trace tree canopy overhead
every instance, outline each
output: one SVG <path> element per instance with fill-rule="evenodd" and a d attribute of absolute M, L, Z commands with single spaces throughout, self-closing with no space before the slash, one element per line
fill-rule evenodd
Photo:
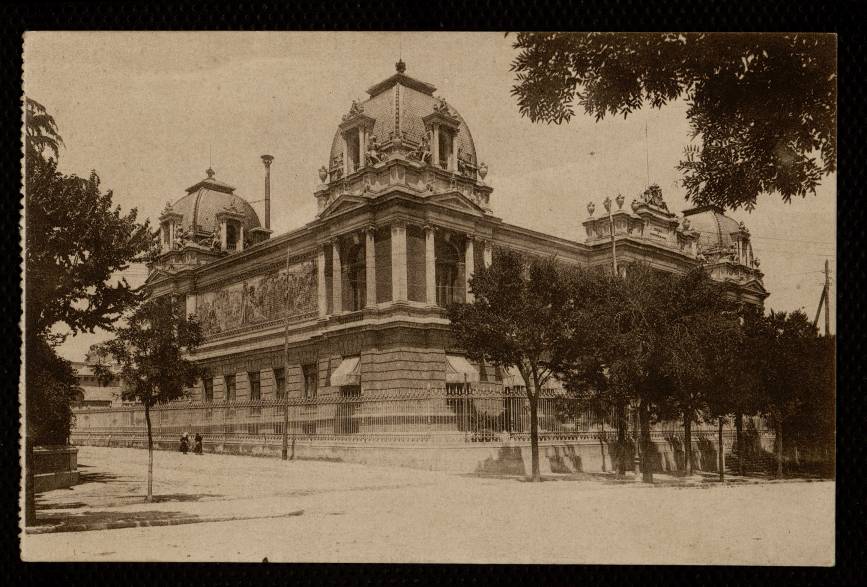
<path fill-rule="evenodd" d="M 62 322 L 74 333 L 91 332 L 98 327 L 110 330 L 114 321 L 131 305 L 139 301 L 140 295 L 123 279 L 112 281 L 113 275 L 128 268 L 130 263 L 140 260 L 149 250 L 154 240 L 148 221 L 139 224 L 135 208 L 124 215 L 113 202 L 111 191 L 101 192 L 99 176 L 94 171 L 86 178 L 60 173 L 57 169 L 58 148 L 63 144 L 54 120 L 40 104 L 27 98 L 26 117 L 26 291 L 28 336 L 48 336 L 52 326 Z"/>
<path fill-rule="evenodd" d="M 697 205 L 712 204 L 731 209 L 754 207 L 760 193 L 779 194 L 785 202 L 814 192 L 823 177 L 836 170 L 836 38 L 830 34 L 520 33 L 512 45 L 519 51 L 511 66 L 517 78 L 513 89 L 521 114 L 533 121 L 561 124 L 574 117 L 576 105 L 598 121 L 609 115 L 627 115 L 647 105 L 658 108 L 681 97 L 688 105 L 687 115 L 696 144 L 686 147 L 680 165 L 688 199 Z"/>

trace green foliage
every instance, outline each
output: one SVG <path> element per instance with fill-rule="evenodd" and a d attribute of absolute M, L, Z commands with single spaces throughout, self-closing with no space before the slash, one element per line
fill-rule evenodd
<path fill-rule="evenodd" d="M 471 358 L 500 366 L 514 366 L 520 371 L 525 381 L 528 394 L 536 393 L 552 375 L 552 357 L 564 347 L 568 339 L 567 324 L 565 320 L 567 309 L 573 302 L 570 285 L 571 271 L 552 258 L 543 259 L 527 258 L 513 251 L 504 250 L 497 252 L 490 267 L 478 270 L 469 283 L 475 298 L 474 304 L 455 304 L 448 309 L 454 337 Z"/>
<path fill-rule="evenodd" d="M 125 326 L 116 328 L 116 337 L 100 345 L 98 350 L 113 357 L 120 366 L 119 376 L 124 383 L 123 400 L 136 401 L 148 407 L 182 398 L 184 394 L 184 388 L 193 385 L 200 375 L 200 368 L 185 357 L 194 352 L 203 341 L 202 330 L 195 316 L 184 316 L 182 305 L 167 295 L 146 301 L 131 313 Z M 106 364 L 95 366 L 98 377 L 105 377 L 109 375 Z"/>
<path fill-rule="evenodd" d="M 513 89 L 521 113 L 534 121 L 562 124 L 575 116 L 575 103 L 598 121 L 608 115 L 628 115 L 646 104 L 658 108 L 677 98 L 686 99 L 693 138 L 699 138 L 702 146 L 687 148 L 680 166 L 688 198 L 698 205 L 711 204 L 733 209 L 743 206 L 751 210 L 761 193 L 778 193 L 785 201 L 814 192 L 822 177 L 836 170 L 836 41 L 832 34 L 813 34 L 525 33 L 517 35 L 514 48 L 520 50 L 512 65 L 517 82 Z"/>
<path fill-rule="evenodd" d="M 62 322 L 74 333 L 91 332 L 96 328 L 110 329 L 123 311 L 139 300 L 141 294 L 132 289 L 124 278 L 110 284 L 113 275 L 128 268 L 130 263 L 140 260 L 154 240 L 147 221 L 143 224 L 138 223 L 135 209 L 124 215 L 112 202 L 112 192 L 100 192 L 100 179 L 94 171 L 87 179 L 57 172 L 57 149 L 62 144 L 53 119 L 42 106 L 27 99 L 26 164 L 26 327 L 28 336 L 49 337 L 52 326 Z"/>
<path fill-rule="evenodd" d="M 140 296 L 122 279 L 112 286 L 109 281 L 113 274 L 124 269 L 144 251 L 153 239 L 147 224 L 137 224 L 135 210 L 122 216 L 118 207 L 112 207 L 112 192 L 100 193 L 98 176 L 94 172 L 86 179 L 57 172 L 57 162 L 63 142 L 54 119 L 41 104 L 27 97 L 25 105 L 25 209 L 26 229 L 25 252 L 25 365 L 28 433 L 37 444 L 61 444 L 67 441 L 72 420 L 70 404 L 78 390 L 77 380 L 69 362 L 59 357 L 52 346 L 65 338 L 50 331 L 55 324 L 64 323 L 74 333 L 102 328 L 111 329 L 115 318 Z"/>
<path fill-rule="evenodd" d="M 26 386 L 26 411 L 27 433 L 36 445 L 66 444 L 73 419 L 70 405 L 79 389 L 77 379 L 70 362 L 58 356 L 53 348 L 40 338 L 27 339 L 25 368 Z"/>

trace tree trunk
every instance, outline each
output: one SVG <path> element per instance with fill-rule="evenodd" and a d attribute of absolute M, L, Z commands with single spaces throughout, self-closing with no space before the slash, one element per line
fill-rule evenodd
<path fill-rule="evenodd" d="M 778 413 L 774 413 L 774 418 L 776 442 L 776 454 L 777 468 L 776 475 L 779 479 L 783 477 L 783 430 L 782 419 Z"/>
<path fill-rule="evenodd" d="M 539 459 L 538 434 L 538 421 L 537 417 L 538 411 L 538 392 L 532 392 L 528 394 L 530 406 L 530 420 L 531 459 L 532 467 L 531 480 L 535 482 L 541 481 Z"/>
<path fill-rule="evenodd" d="M 692 412 L 690 409 L 686 409 L 683 414 L 684 440 L 685 471 L 687 476 L 691 476 L 693 473 L 693 464 L 691 428 L 692 418 Z"/>
<path fill-rule="evenodd" d="M 738 473 L 741 477 L 745 475 L 745 449 L 743 441 L 743 415 L 739 413 L 735 415 L 736 435 L 736 439 L 738 450 Z"/>
<path fill-rule="evenodd" d="M 617 407 L 617 423 L 616 468 L 618 476 L 624 476 L 626 469 L 626 440 L 628 431 L 627 429 L 628 425 L 626 420 L 625 405 L 621 405 Z"/>
<path fill-rule="evenodd" d="M 642 398 L 639 409 L 640 436 L 641 450 L 641 455 L 640 466 L 642 474 L 642 481 L 648 483 L 653 483 L 653 470 L 650 455 L 650 410 L 648 401 Z"/>
<path fill-rule="evenodd" d="M 602 465 L 602 472 L 606 472 L 605 451 L 605 439 L 604 418 L 604 414 L 601 419 L 600 447 L 601 451 Z"/>
<path fill-rule="evenodd" d="M 144 406 L 147 431 L 148 455 L 148 469 L 146 502 L 152 502 L 153 498 L 153 447 L 152 430 L 149 406 L 146 402 Z"/>
<path fill-rule="evenodd" d="M 719 416 L 718 421 L 718 469 L 720 482 L 724 482 L 725 468 L 725 457 L 724 450 L 725 450 L 723 438 L 723 418 Z"/>

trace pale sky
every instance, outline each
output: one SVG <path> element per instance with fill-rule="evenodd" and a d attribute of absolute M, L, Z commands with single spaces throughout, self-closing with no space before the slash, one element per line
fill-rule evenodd
<path fill-rule="evenodd" d="M 263 214 L 264 171 L 259 155 L 267 153 L 276 157 L 272 166 L 272 227 L 277 235 L 312 220 L 316 210 L 314 194 L 319 166 L 326 164 L 336 127 L 353 99 L 367 99 L 366 89 L 394 73 L 394 63 L 402 56 L 409 75 L 433 84 L 470 126 L 479 158 L 491 170 L 485 181 L 494 188 L 490 206 L 504 221 L 580 241 L 588 202 L 623 193 L 629 202 L 645 188 L 649 156 L 650 182 L 659 184 L 671 211 L 688 209 L 676 166 L 690 138 L 683 102 L 599 122 L 582 114 L 563 126 L 535 124 L 520 116 L 513 95 L 512 38 L 498 33 L 72 33 L 36 32 L 25 36 L 25 94 L 46 106 L 56 119 L 66 146 L 60 157 L 60 170 L 85 176 L 93 168 L 124 210 L 137 206 L 142 216 L 155 220 L 165 203 L 180 198 L 188 187 L 204 177 L 210 160 L 218 179 L 230 183 Z M 813 196 L 786 205 L 776 196 L 762 196 L 755 211 L 729 214 L 749 227 L 769 292 L 766 309 L 791 310 L 803 307 L 812 319 L 822 288 L 824 259 L 835 269 L 836 176 L 828 176 Z M 104 332 L 69 339 L 58 351 L 69 360 L 81 360 L 89 345 L 107 338 Z M 144 281 L 144 267 L 130 269 L 128 279 L 134 286 Z"/>

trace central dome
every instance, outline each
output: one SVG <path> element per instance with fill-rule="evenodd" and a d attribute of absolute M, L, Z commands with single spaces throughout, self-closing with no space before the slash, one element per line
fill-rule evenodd
<path fill-rule="evenodd" d="M 243 198 L 235 193 L 234 187 L 214 178 L 214 170 L 207 169 L 207 177 L 186 189 L 187 193 L 171 206 L 173 211 L 182 215 L 182 225 L 184 229 L 194 234 L 212 233 L 220 226 L 216 216 L 222 211 L 232 207 L 244 216 L 243 225 L 245 231 L 259 227 L 260 223 L 258 216 L 252 206 Z"/>
<path fill-rule="evenodd" d="M 397 71 L 394 75 L 368 89 L 369 98 L 358 105 L 365 115 L 375 120 L 371 135 L 381 144 L 398 137 L 403 141 L 421 142 L 426 133 L 424 117 L 434 112 L 435 107 L 441 104 L 441 99 L 434 96 L 435 87 L 427 83 L 405 75 L 405 64 L 400 60 L 396 65 Z M 475 147 L 469 128 L 459 113 L 449 104 L 450 113 L 460 121 L 458 133 L 455 138 L 455 148 L 460 148 L 462 152 L 471 156 L 471 160 L 477 162 Z M 344 144 L 339 130 L 335 133 L 330 153 L 330 160 L 332 164 L 343 156 Z"/>

